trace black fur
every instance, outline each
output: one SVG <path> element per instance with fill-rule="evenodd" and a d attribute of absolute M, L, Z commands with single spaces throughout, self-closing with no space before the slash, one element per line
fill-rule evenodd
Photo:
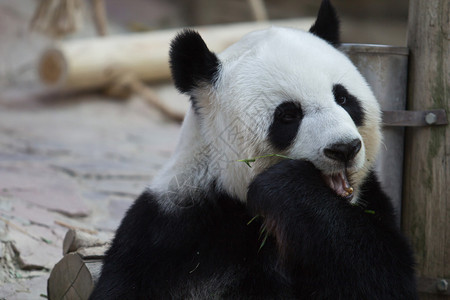
<path fill-rule="evenodd" d="M 309 31 L 315 35 L 325 40 L 337 48 L 340 44 L 340 24 L 335 8 L 331 4 L 329 0 L 323 0 L 320 7 L 317 18 L 315 22 L 312 26 Z"/>
<path fill-rule="evenodd" d="M 190 297 L 196 299 L 362 299 L 416 299 L 412 254 L 405 239 L 395 226 L 393 210 L 386 195 L 382 192 L 374 174 L 370 175 L 363 187 L 362 199 L 366 207 L 354 207 L 335 195 L 324 183 L 318 170 L 310 162 L 286 160 L 270 168 L 258 176 L 250 186 L 247 206 L 212 187 L 210 191 L 196 200 L 193 206 L 165 211 L 156 203 L 157 195 L 147 192 L 140 196 L 126 214 L 106 255 L 101 276 L 90 299 L 184 299 Z M 270 235 L 261 247 L 265 235 L 260 233 L 262 219 Z M 207 284 L 211 278 L 218 278 L 217 284 Z M 255 214 L 263 217 L 248 223 Z"/>
<path fill-rule="evenodd" d="M 215 189 L 214 185 L 208 195 L 199 197 L 193 206 L 178 208 L 169 212 L 161 210 L 156 202 L 158 196 L 148 192 L 141 195 L 126 214 L 106 255 L 100 279 L 90 299 L 191 299 L 193 290 L 194 299 L 252 299 L 284 299 L 289 298 L 287 282 L 274 270 L 276 258 L 273 253 L 263 251 L 258 255 L 259 242 L 258 238 L 260 225 L 257 221 L 247 224 L 251 218 L 244 204 Z M 219 277 L 219 284 L 208 286 L 208 279 Z M 229 272 L 230 276 L 223 276 Z"/>
<path fill-rule="evenodd" d="M 272 124 L 269 128 L 268 136 L 270 141 L 273 146 L 279 150 L 283 150 L 292 144 L 297 134 L 303 115 L 300 104 L 292 101 L 287 101 L 279 105 L 274 112 Z"/>
<path fill-rule="evenodd" d="M 333 92 L 335 99 L 336 103 L 345 109 L 350 116 L 354 122 L 356 126 L 362 126 L 364 121 L 365 113 L 361 106 L 360 102 L 356 97 L 349 93 L 347 89 L 343 86 L 339 84 L 333 85 Z"/>
<path fill-rule="evenodd" d="M 197 32 L 189 29 L 186 29 L 178 34 L 172 42 L 170 47 L 170 51 L 169 55 L 170 59 L 170 65 L 174 82 L 178 90 L 183 93 L 189 93 L 200 84 L 208 84 L 213 85 L 220 68 L 220 62 L 216 55 L 210 51 L 201 37 Z"/>
<path fill-rule="evenodd" d="M 248 194 L 248 204 L 250 211 L 265 218 L 266 228 L 276 237 L 281 261 L 287 276 L 290 280 L 296 296 L 300 299 L 417 299 L 413 256 L 407 241 L 395 226 L 393 209 L 388 198 L 382 191 L 373 172 L 362 187 L 361 202 L 366 203 L 364 207 L 353 206 L 335 194 L 324 182 L 320 172 L 310 162 L 286 160 L 276 165 L 258 176 L 250 186 Z"/>

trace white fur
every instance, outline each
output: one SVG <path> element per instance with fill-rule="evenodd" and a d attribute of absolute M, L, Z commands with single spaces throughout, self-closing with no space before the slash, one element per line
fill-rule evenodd
<path fill-rule="evenodd" d="M 273 27 L 268 29 L 251 33 L 218 55 L 222 68 L 215 86 L 203 86 L 194 92 L 200 107 L 200 119 L 192 109 L 188 112 L 182 128 L 179 144 L 171 160 L 152 184 L 152 188 L 164 193 L 176 174 L 189 174 L 189 184 L 180 187 L 178 191 L 184 194 L 191 193 L 193 199 L 206 186 L 215 179 L 220 187 L 233 196 L 246 201 L 247 186 L 254 176 L 278 160 L 277 158 L 260 159 L 250 168 L 238 160 L 277 152 L 270 144 L 267 137 L 268 129 L 271 124 L 275 108 L 284 101 L 298 101 L 304 114 L 297 136 L 292 146 L 284 153 L 290 157 L 310 160 L 325 174 L 337 173 L 341 167 L 323 155 L 323 149 L 336 142 L 347 142 L 359 137 L 364 144 L 353 162 L 351 180 L 356 191 L 372 165 L 380 144 L 380 108 L 365 80 L 346 56 L 323 40 L 307 32 L 290 28 Z M 358 98 L 365 112 L 364 126 L 357 128 L 345 110 L 335 103 L 332 88 L 334 84 L 342 84 L 352 94 Z M 174 205 L 169 201 L 163 205 L 168 208 Z M 199 167 L 199 162 L 207 169 Z"/>

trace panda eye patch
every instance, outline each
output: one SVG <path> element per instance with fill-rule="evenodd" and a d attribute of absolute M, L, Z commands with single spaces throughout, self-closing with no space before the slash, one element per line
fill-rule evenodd
<path fill-rule="evenodd" d="M 361 106 L 360 101 L 356 97 L 349 93 L 347 89 L 343 85 L 339 84 L 335 84 L 333 87 L 333 92 L 336 103 L 340 106 L 345 109 L 350 116 L 354 122 L 357 127 L 363 125 L 364 113 Z"/>
<path fill-rule="evenodd" d="M 287 101 L 280 104 L 275 110 L 272 123 L 269 129 L 269 139 L 274 147 L 280 150 L 284 149 L 291 145 L 297 134 L 303 115 L 303 113 L 300 104 L 293 101 Z"/>

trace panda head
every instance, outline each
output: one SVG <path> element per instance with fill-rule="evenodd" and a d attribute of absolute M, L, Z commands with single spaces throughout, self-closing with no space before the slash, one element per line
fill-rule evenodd
<path fill-rule="evenodd" d="M 178 148 L 170 165 L 158 180 L 166 185 L 174 175 L 187 172 L 190 177 L 188 186 L 201 187 L 213 181 L 231 195 L 245 201 L 247 187 L 254 176 L 279 160 L 276 156 L 259 159 L 250 168 L 237 160 L 271 154 L 281 154 L 296 159 L 310 160 L 322 173 L 325 181 L 339 196 L 346 197 L 346 189 L 350 184 L 355 191 L 352 201 L 356 202 L 360 186 L 372 166 L 380 144 L 380 108 L 367 83 L 349 59 L 339 51 L 339 25 L 335 11 L 328 1 L 324 0 L 315 23 L 308 32 L 290 28 L 275 27 L 250 33 L 218 55 L 210 51 L 198 33 L 191 30 L 182 31 L 171 43 L 170 62 L 174 82 L 179 91 L 190 96 L 192 107 L 185 119 Z"/>

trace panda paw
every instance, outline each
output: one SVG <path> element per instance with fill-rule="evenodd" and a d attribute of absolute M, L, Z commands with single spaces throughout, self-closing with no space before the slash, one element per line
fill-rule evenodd
<path fill-rule="evenodd" d="M 295 211 L 305 206 L 314 205 L 317 199 L 335 199 L 337 198 L 326 184 L 320 171 L 311 162 L 303 160 L 285 160 L 272 166 L 260 174 L 253 180 L 249 186 L 247 197 L 247 204 L 250 212 L 264 217 L 269 215 L 280 217 L 286 214 L 284 213 Z"/>

